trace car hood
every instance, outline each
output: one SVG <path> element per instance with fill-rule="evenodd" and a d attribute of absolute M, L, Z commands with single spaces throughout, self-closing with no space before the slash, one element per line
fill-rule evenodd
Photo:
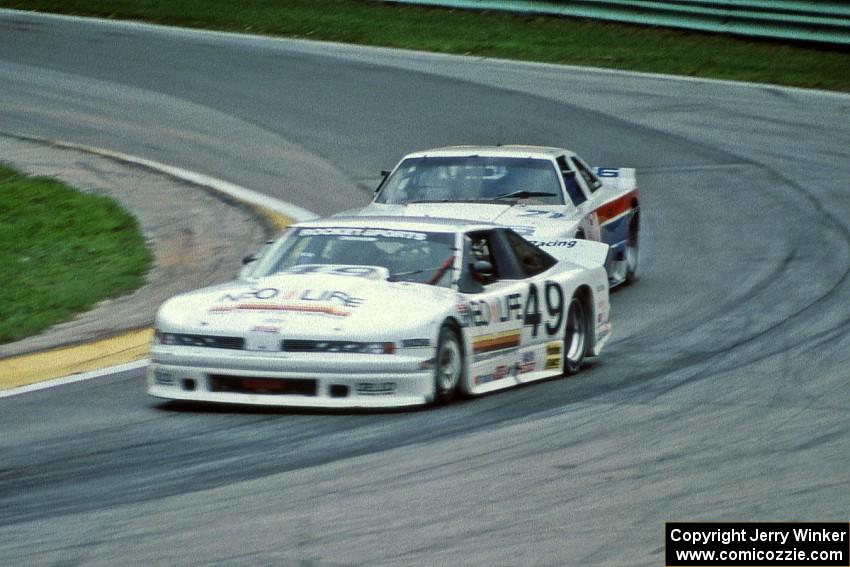
<path fill-rule="evenodd" d="M 385 340 L 412 332 L 428 326 L 458 302 L 457 292 L 444 288 L 408 282 L 394 282 L 357 276 L 313 273 L 309 274 L 282 274 L 246 281 L 237 281 L 180 295 L 168 300 L 158 311 L 156 329 L 174 332 L 233 336 L 242 336 L 251 332 L 276 332 L 286 336 L 306 338 L 332 338 L 366 340 Z"/>
<path fill-rule="evenodd" d="M 508 226 L 527 238 L 540 235 L 565 236 L 574 234 L 581 220 L 581 215 L 578 211 L 566 212 L 564 205 L 546 205 L 530 202 L 503 203 L 493 202 L 441 202 L 433 203 L 389 204 L 373 203 L 363 208 L 349 211 L 343 214 L 413 217 L 432 217 L 457 219 L 493 223 Z"/>

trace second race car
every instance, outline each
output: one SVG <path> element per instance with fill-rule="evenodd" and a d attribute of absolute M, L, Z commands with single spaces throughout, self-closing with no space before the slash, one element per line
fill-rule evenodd
<path fill-rule="evenodd" d="M 309 221 L 292 226 L 256 260 L 247 264 L 238 281 L 180 295 L 165 302 L 157 314 L 147 383 L 149 394 L 165 399 L 246 404 L 325 407 L 384 407 L 446 402 L 457 394 L 476 395 L 550 377 L 578 372 L 586 356 L 598 356 L 610 335 L 609 291 L 604 267 L 608 245 L 575 239 L 544 251 L 503 226 L 454 220 L 353 217 Z"/>
<path fill-rule="evenodd" d="M 576 153 L 563 148 L 528 146 L 458 146 L 416 152 L 405 156 L 379 186 L 372 204 L 355 212 L 359 214 L 450 217 L 506 224 L 536 245 L 548 249 L 563 246 L 575 237 L 608 243 L 613 250 L 607 267 L 611 287 L 635 281 L 638 261 L 640 218 L 639 194 L 634 168 L 590 167 Z"/>

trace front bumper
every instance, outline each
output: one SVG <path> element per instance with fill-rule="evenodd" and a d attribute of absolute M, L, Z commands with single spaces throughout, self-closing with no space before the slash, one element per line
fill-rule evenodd
<path fill-rule="evenodd" d="M 147 373 L 147 390 L 150 395 L 165 399 L 216 403 L 295 407 L 330 408 L 378 408 L 423 405 L 433 400 L 433 370 L 423 367 L 424 358 L 393 355 L 322 354 L 275 354 L 185 347 L 155 347 L 150 355 L 152 360 Z"/>

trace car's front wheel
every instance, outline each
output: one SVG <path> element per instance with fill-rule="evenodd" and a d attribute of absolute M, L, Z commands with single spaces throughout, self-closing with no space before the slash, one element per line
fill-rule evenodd
<path fill-rule="evenodd" d="M 435 372 L 434 381 L 434 404 L 443 404 L 449 402 L 454 396 L 459 386 L 463 371 L 463 352 L 458 331 L 449 325 L 443 325 L 440 331 L 434 368 Z"/>
<path fill-rule="evenodd" d="M 574 296 L 570 303 L 567 317 L 563 348 L 563 375 L 572 375 L 578 372 L 584 361 L 588 349 L 589 341 L 588 337 L 590 327 L 588 317 L 588 311 L 583 303 L 579 298 Z"/>

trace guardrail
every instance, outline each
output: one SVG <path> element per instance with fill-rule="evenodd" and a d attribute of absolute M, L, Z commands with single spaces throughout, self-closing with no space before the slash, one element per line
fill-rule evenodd
<path fill-rule="evenodd" d="M 672 27 L 712 32 L 788 40 L 850 45 L 850 3 L 818 0 L 676 0 L 670 1 L 648 0 L 566 0 L 541 1 L 519 0 L 388 0 L 393 2 L 481 10 L 493 10 L 557 15 L 617 21 L 645 25 Z"/>

